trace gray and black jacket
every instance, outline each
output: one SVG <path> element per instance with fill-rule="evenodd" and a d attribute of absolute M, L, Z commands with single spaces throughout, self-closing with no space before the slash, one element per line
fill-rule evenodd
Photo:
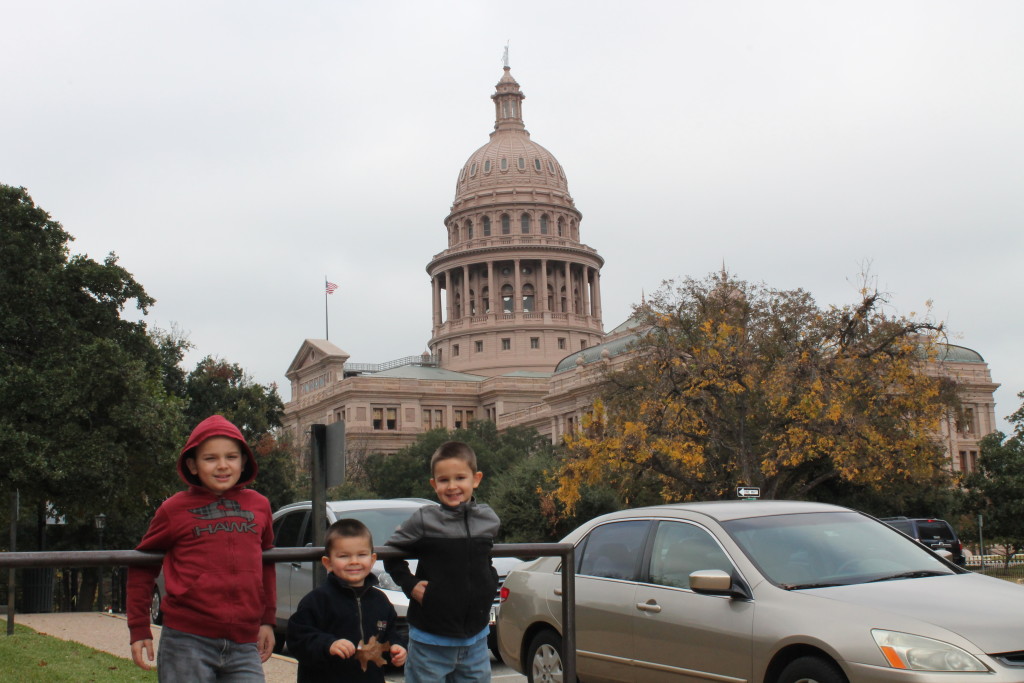
<path fill-rule="evenodd" d="M 417 511 L 392 535 L 387 544 L 407 551 L 418 559 L 417 571 L 413 575 L 404 559 L 385 559 L 385 568 L 408 596 L 419 581 L 428 581 L 422 604 L 410 599 L 408 622 L 419 629 L 437 635 L 459 638 L 467 638 L 477 634 L 488 626 L 490 610 L 498 587 L 497 573 L 492 565 L 490 553 L 500 525 L 498 517 L 489 506 L 476 503 L 475 499 L 456 507 L 425 505 Z"/>

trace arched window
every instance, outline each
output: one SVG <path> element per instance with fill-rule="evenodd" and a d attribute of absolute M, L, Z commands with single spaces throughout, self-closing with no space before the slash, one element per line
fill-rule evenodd
<path fill-rule="evenodd" d="M 564 236 L 564 218 L 559 217 L 558 222 L 558 231 L 557 233 L 559 237 Z"/>
<path fill-rule="evenodd" d="M 521 216 L 521 230 L 523 234 L 530 234 L 530 215 L 524 212 Z"/>
<path fill-rule="evenodd" d="M 476 297 L 474 289 L 469 289 L 469 311 L 470 315 L 477 315 Z"/>
<path fill-rule="evenodd" d="M 541 170 L 541 162 L 539 158 L 535 158 L 534 161 L 535 170 L 538 172 L 542 171 Z"/>
<path fill-rule="evenodd" d="M 489 291 L 489 287 L 482 287 L 482 309 L 484 313 L 490 313 Z"/>
<path fill-rule="evenodd" d="M 489 159 L 484 161 L 484 173 L 489 173 L 491 169 L 491 162 Z"/>
<path fill-rule="evenodd" d="M 501 232 L 504 236 L 510 234 L 510 218 L 508 214 L 503 214 L 501 217 Z"/>
<path fill-rule="evenodd" d="M 574 219 L 570 223 L 570 234 L 571 238 L 579 240 L 578 227 Z"/>
<path fill-rule="evenodd" d="M 473 225 L 472 221 L 467 220 L 465 224 L 466 231 L 468 240 L 472 240 L 474 236 Z"/>
<path fill-rule="evenodd" d="M 566 288 L 562 285 L 560 293 L 560 312 L 564 313 L 568 312 L 567 305 Z"/>
<path fill-rule="evenodd" d="M 541 234 L 548 234 L 549 230 L 549 217 L 546 213 L 541 216 Z"/>
<path fill-rule="evenodd" d="M 483 236 L 487 237 L 491 235 L 491 221 L 488 216 L 484 216 L 482 219 L 483 232 Z"/>
<path fill-rule="evenodd" d="M 547 287 L 547 311 L 554 311 L 554 288 L 550 283 Z"/>
<path fill-rule="evenodd" d="M 524 157 L 519 156 L 517 164 L 520 171 L 521 170 L 525 170 L 526 166 Z"/>
<path fill-rule="evenodd" d="M 507 171 L 508 167 L 508 163 L 507 158 L 503 157 L 502 157 L 500 161 L 500 169 L 503 171 Z"/>
<path fill-rule="evenodd" d="M 578 288 L 574 288 L 573 291 L 574 296 L 573 305 L 573 312 L 576 314 L 582 314 L 582 298 L 580 292 Z"/>
<path fill-rule="evenodd" d="M 513 304 L 513 293 L 514 293 L 512 285 L 506 284 L 501 288 L 502 302 L 502 309 L 504 313 L 514 313 Z"/>
<path fill-rule="evenodd" d="M 460 292 L 456 291 L 453 298 L 454 304 L 454 316 L 456 319 L 462 317 L 461 296 Z"/>
<path fill-rule="evenodd" d="M 526 283 L 522 289 L 522 303 L 524 312 L 530 312 L 534 311 L 535 303 L 535 291 L 532 284 Z"/>

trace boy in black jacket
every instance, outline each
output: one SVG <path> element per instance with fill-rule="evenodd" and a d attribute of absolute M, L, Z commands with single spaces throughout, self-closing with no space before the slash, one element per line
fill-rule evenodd
<path fill-rule="evenodd" d="M 299 662 L 297 683 L 358 682 L 383 683 L 383 654 L 389 651 L 393 665 L 402 666 L 407 656 L 406 649 L 396 642 L 395 611 L 385 594 L 376 588 L 376 578 L 371 571 L 376 560 L 371 532 L 362 522 L 354 519 L 342 519 L 331 525 L 326 534 L 323 563 L 328 572 L 326 583 L 303 597 L 288 623 L 286 646 Z M 381 643 L 390 643 L 390 648 L 382 648 Z"/>
<path fill-rule="evenodd" d="M 405 559 L 385 560 L 385 568 L 411 599 L 409 607 L 409 655 L 405 673 L 406 683 L 465 683 L 490 681 L 490 658 L 487 644 L 490 611 L 498 586 L 498 578 L 489 556 L 500 524 L 495 513 L 486 505 L 476 503 L 472 495 L 482 479 L 473 450 L 466 443 L 451 441 L 441 445 L 431 458 L 431 484 L 440 500 L 441 506 L 426 505 L 419 509 L 392 535 L 387 544 L 407 551 L 418 558 L 416 573 L 412 574 Z"/>

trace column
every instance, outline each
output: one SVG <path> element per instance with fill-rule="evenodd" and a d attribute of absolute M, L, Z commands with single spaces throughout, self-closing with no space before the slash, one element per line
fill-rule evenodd
<path fill-rule="evenodd" d="M 573 290 L 571 274 L 571 262 L 567 260 L 565 263 L 565 281 L 567 314 L 570 314 L 574 312 L 574 303 Z"/>
<path fill-rule="evenodd" d="M 589 279 L 590 270 L 589 266 L 584 265 L 582 276 L 582 293 L 583 301 L 582 312 L 585 317 L 589 318 L 592 316 L 590 290 L 590 277 Z"/>
<path fill-rule="evenodd" d="M 438 276 L 434 275 L 432 278 L 432 298 L 433 320 L 433 324 L 435 328 L 439 327 L 442 322 L 441 302 L 440 291 L 440 284 Z"/>
<path fill-rule="evenodd" d="M 603 316 L 600 289 L 600 270 L 595 268 L 594 273 L 594 286 L 593 295 L 594 301 L 595 317 L 600 320 L 603 320 Z"/>
<path fill-rule="evenodd" d="M 452 270 L 445 270 L 446 284 L 446 318 L 450 323 L 453 319 L 454 303 L 454 291 L 452 274 Z"/>
<path fill-rule="evenodd" d="M 522 306 L 522 295 L 521 272 L 520 259 L 513 259 L 514 275 L 513 310 L 514 313 L 521 313 L 523 309 Z"/>
<path fill-rule="evenodd" d="M 495 307 L 495 297 L 496 295 L 494 283 L 494 264 L 493 260 L 488 260 L 487 264 L 489 301 L 488 306 L 491 311 L 497 310 Z"/>
<path fill-rule="evenodd" d="M 463 318 L 467 318 L 471 316 L 469 289 L 469 270 L 467 265 L 462 266 L 463 284 L 463 294 L 462 296 L 463 306 L 462 310 L 463 314 Z"/>
<path fill-rule="evenodd" d="M 539 299 L 539 301 L 536 306 L 536 310 L 540 312 L 544 312 L 548 311 L 547 302 L 547 259 L 540 259 L 540 267 L 539 290 L 536 294 Z"/>

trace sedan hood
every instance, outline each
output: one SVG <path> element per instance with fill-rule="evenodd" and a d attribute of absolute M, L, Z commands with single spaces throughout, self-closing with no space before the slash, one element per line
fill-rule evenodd
<path fill-rule="evenodd" d="M 802 591 L 806 595 L 828 600 L 847 602 L 866 608 L 873 608 L 879 612 L 878 628 L 889 628 L 882 613 L 888 613 L 930 624 L 958 634 L 978 647 L 980 652 L 991 654 L 1024 650 L 1024 631 L 1009 625 L 1020 624 L 1024 610 L 1024 588 L 999 579 L 973 574 L 961 574 L 946 576 L 894 580 Z"/>

